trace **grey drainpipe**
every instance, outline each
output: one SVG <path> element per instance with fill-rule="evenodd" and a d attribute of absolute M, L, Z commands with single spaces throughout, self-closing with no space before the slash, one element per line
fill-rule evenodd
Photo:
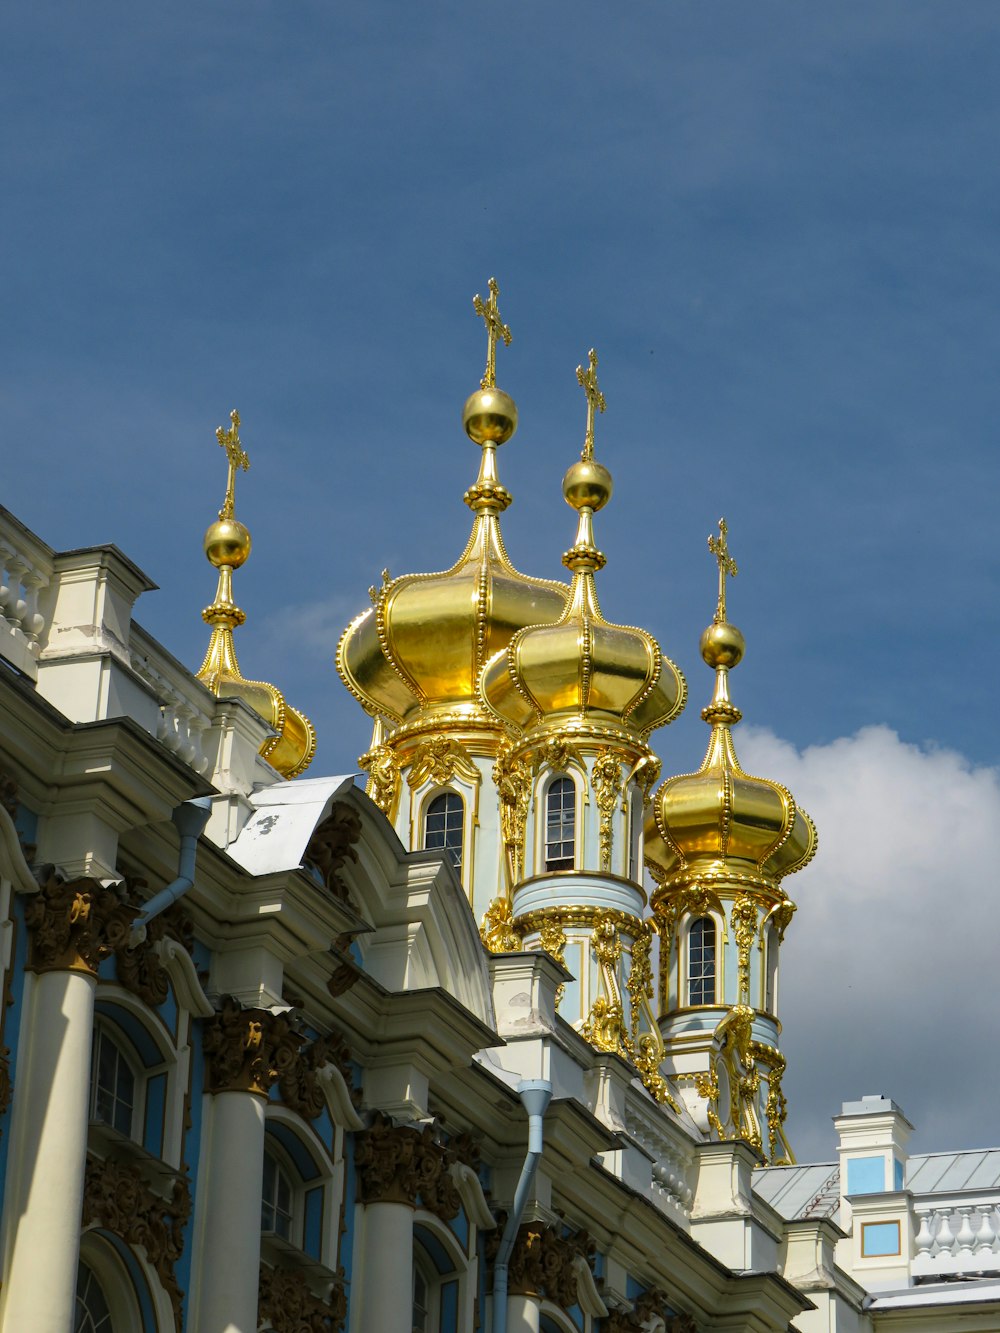
<path fill-rule="evenodd" d="M 198 839 L 206 826 L 211 813 L 212 803 L 210 798 L 202 797 L 185 802 L 174 809 L 171 817 L 180 835 L 180 847 L 177 878 L 146 903 L 140 917 L 133 925 L 129 943 L 134 947 L 145 939 L 147 924 L 181 897 L 193 886 Z"/>
<path fill-rule="evenodd" d="M 513 1203 L 502 1236 L 494 1265 L 492 1333 L 506 1333 L 508 1308 L 508 1275 L 510 1258 L 537 1166 L 543 1152 L 543 1119 L 552 1096 L 552 1086 L 550 1080 L 523 1080 L 518 1087 L 518 1092 L 528 1116 L 528 1149 L 516 1188 Z"/>

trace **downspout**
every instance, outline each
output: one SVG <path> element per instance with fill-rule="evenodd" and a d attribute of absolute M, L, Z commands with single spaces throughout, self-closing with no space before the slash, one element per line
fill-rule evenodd
<path fill-rule="evenodd" d="M 159 915 L 193 887 L 198 839 L 206 826 L 211 813 L 212 803 L 210 798 L 202 797 L 185 802 L 174 809 L 171 817 L 180 835 L 180 846 L 177 878 L 154 896 L 144 905 L 141 916 L 133 925 L 129 945 L 134 947 L 146 938 L 146 927 L 151 920 Z"/>
<path fill-rule="evenodd" d="M 506 1333 L 508 1306 L 508 1275 L 510 1259 L 529 1193 L 543 1149 L 543 1118 L 552 1096 L 552 1086 L 550 1080 L 523 1080 L 518 1087 L 518 1092 L 528 1116 L 528 1147 L 494 1265 L 492 1307 L 493 1312 L 491 1333 Z"/>

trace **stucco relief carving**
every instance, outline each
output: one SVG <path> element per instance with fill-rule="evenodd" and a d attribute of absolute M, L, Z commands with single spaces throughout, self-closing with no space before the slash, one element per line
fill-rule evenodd
<path fill-rule="evenodd" d="M 437 1142 L 434 1126 L 393 1125 L 386 1117 L 378 1115 L 372 1125 L 357 1135 L 355 1159 L 358 1172 L 361 1199 L 363 1203 L 396 1202 L 416 1207 L 418 1203 L 444 1221 L 449 1221 L 458 1215 L 461 1202 L 450 1168 L 459 1159 L 455 1147 Z"/>
<path fill-rule="evenodd" d="M 25 920 L 30 942 L 28 969 L 40 973 L 56 970 L 82 971 L 96 977 L 100 963 L 112 953 L 126 946 L 132 924 L 141 909 L 138 904 L 129 900 L 122 885 L 104 886 L 88 877 L 65 882 L 51 867 L 47 867 L 47 875 L 38 893 L 25 898 Z"/>
<path fill-rule="evenodd" d="M 510 1293 L 549 1299 L 567 1311 L 580 1301 L 580 1266 L 582 1262 L 592 1273 L 596 1247 L 589 1235 L 584 1231 L 563 1235 L 561 1226 L 530 1222 L 520 1226 L 510 1261 L 508 1282 Z M 487 1243 L 487 1257 L 492 1261 L 498 1248 L 500 1229 Z"/>
<path fill-rule="evenodd" d="M 305 1039 L 303 1034 L 295 1030 L 288 1016 L 259 1009 L 243 1009 L 235 998 L 223 997 L 220 1011 L 205 1023 L 204 1048 L 207 1064 L 207 1090 L 214 1094 L 229 1091 L 245 1091 L 267 1097 L 274 1082 L 288 1076 L 298 1059 L 299 1049 Z"/>
<path fill-rule="evenodd" d="M 345 1273 L 342 1267 L 327 1297 L 321 1298 L 316 1296 L 301 1272 L 261 1265 L 258 1292 L 258 1321 L 279 1333 L 338 1333 L 343 1327 L 347 1314 Z"/>
<path fill-rule="evenodd" d="M 191 1211 L 191 1196 L 186 1177 L 176 1177 L 169 1200 L 150 1190 L 134 1167 L 88 1156 L 84 1183 L 83 1226 L 95 1225 L 108 1230 L 128 1245 L 142 1248 L 170 1298 L 178 1333 L 182 1327 L 182 1292 L 177 1283 L 174 1268 L 183 1251 L 184 1239 L 183 1232 Z"/>
<path fill-rule="evenodd" d="M 353 1104 L 357 1106 L 361 1099 L 361 1089 L 353 1086 L 352 1056 L 346 1040 L 342 1034 L 334 1032 L 326 1036 L 318 1037 L 297 1051 L 295 1059 L 282 1070 L 278 1080 L 279 1091 L 284 1104 L 307 1119 L 316 1119 L 327 1104 L 321 1081 L 322 1070 L 331 1063 L 339 1070 L 350 1093 Z"/>
<path fill-rule="evenodd" d="M 193 923 L 176 904 L 159 916 L 152 919 L 146 927 L 144 939 L 132 948 L 128 938 L 115 950 L 116 973 L 119 983 L 152 1008 L 157 1008 L 166 1001 L 169 991 L 169 978 L 156 946 L 165 938 L 172 938 L 190 953 L 193 946 Z M 129 880 L 130 889 L 136 883 Z"/>
<path fill-rule="evenodd" d="M 348 888 L 341 875 L 342 868 L 349 862 L 357 862 L 358 856 L 355 845 L 361 837 L 362 827 L 360 815 L 346 803 L 336 802 L 328 815 L 314 830 L 303 858 L 304 865 L 318 873 L 327 889 L 339 900 L 347 903 L 351 902 Z"/>

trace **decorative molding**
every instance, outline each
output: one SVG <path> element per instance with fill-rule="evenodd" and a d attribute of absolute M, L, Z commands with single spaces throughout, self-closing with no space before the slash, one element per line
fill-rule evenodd
<path fill-rule="evenodd" d="M 164 964 L 163 951 L 159 946 L 165 939 L 170 938 L 190 955 L 193 949 L 194 933 L 192 920 L 182 912 L 178 903 L 146 924 L 144 939 L 132 948 L 128 938 L 115 950 L 116 974 L 119 983 L 152 1008 L 157 1008 L 165 1002 L 169 993 L 170 977 Z M 137 881 L 126 881 L 130 890 L 134 890 Z"/>
<path fill-rule="evenodd" d="M 314 830 L 303 857 L 304 866 L 317 872 L 325 886 L 339 901 L 351 904 L 350 892 L 340 873 L 347 862 L 357 862 L 358 856 L 355 846 L 362 834 L 362 823 L 359 813 L 344 802 L 334 802 L 328 815 Z"/>
<path fill-rule="evenodd" d="M 411 789 L 416 789 L 428 780 L 440 785 L 448 783 L 456 774 L 467 782 L 478 783 L 481 779 L 480 771 L 469 756 L 464 746 L 454 738 L 445 735 L 431 736 L 419 746 L 415 754 L 406 779 Z"/>
<path fill-rule="evenodd" d="M 243 1009 L 235 998 L 227 996 L 222 999 L 221 1010 L 205 1023 L 203 1044 L 206 1058 L 208 1092 L 214 1094 L 229 1091 L 241 1091 L 267 1097 L 274 1082 L 287 1077 L 299 1059 L 299 1049 L 306 1037 L 295 1030 L 287 1014 L 277 1014 L 261 1009 Z"/>
<path fill-rule="evenodd" d="M 631 1042 L 625 1024 L 622 998 L 618 982 L 618 970 L 622 951 L 618 918 L 621 914 L 609 909 L 597 914 L 590 943 L 598 966 L 603 989 L 593 1002 L 589 1015 L 580 1030 L 583 1037 L 598 1049 L 632 1058 Z"/>
<path fill-rule="evenodd" d="M 758 910 L 756 901 L 748 895 L 743 894 L 733 903 L 730 920 L 738 952 L 738 988 L 739 1002 L 748 1004 L 750 999 L 750 952 L 757 934 Z"/>
<path fill-rule="evenodd" d="M 347 1312 L 346 1289 L 346 1275 L 343 1267 L 339 1269 L 328 1296 L 321 1298 L 315 1295 L 304 1275 L 299 1271 L 261 1265 L 258 1290 L 258 1323 L 267 1325 L 277 1333 L 338 1333 L 344 1326 Z"/>
<path fill-rule="evenodd" d="M 185 1227 L 191 1212 L 191 1195 L 186 1177 L 175 1177 L 171 1199 L 167 1199 L 150 1190 L 135 1167 L 88 1156 L 85 1175 L 82 1225 L 105 1228 L 129 1246 L 141 1247 L 171 1300 L 177 1333 L 182 1329 L 182 1292 L 175 1277 L 175 1265 L 183 1252 Z"/>
<path fill-rule="evenodd" d="M 483 917 L 480 929 L 480 934 L 485 947 L 494 953 L 505 953 L 520 952 L 524 946 L 521 936 L 514 927 L 511 902 L 507 897 L 497 897 L 491 901 Z"/>
<path fill-rule="evenodd" d="M 501 744 L 492 772 L 500 803 L 501 832 L 504 848 L 508 888 L 512 889 L 523 878 L 526 823 L 530 805 L 532 778 L 530 768 L 523 758 L 512 757 L 513 745 L 508 739 Z"/>
<path fill-rule="evenodd" d="M 25 898 L 25 922 L 30 938 L 28 969 L 37 973 L 59 970 L 79 971 L 96 978 L 100 963 L 114 952 L 127 946 L 131 925 L 141 910 L 140 904 L 128 900 L 122 885 L 116 884 L 106 887 L 87 877 L 66 882 L 50 867 L 46 867 L 48 876 L 36 894 Z"/>
<path fill-rule="evenodd" d="M 692 1316 L 672 1313 L 666 1294 L 658 1289 L 651 1289 L 637 1297 L 631 1310 L 621 1306 L 609 1313 L 599 1326 L 600 1333 L 690 1333 L 698 1333 L 697 1326 Z"/>
<path fill-rule="evenodd" d="M 327 1066 L 334 1066 L 340 1074 L 350 1094 L 352 1105 L 357 1108 L 361 1100 L 361 1089 L 353 1086 L 352 1056 L 345 1038 L 341 1033 L 333 1032 L 327 1036 L 319 1037 L 295 1052 L 295 1058 L 281 1068 L 278 1078 L 279 1093 L 285 1105 L 307 1119 L 315 1119 L 321 1114 L 326 1104 L 322 1075 Z"/>
<path fill-rule="evenodd" d="M 371 1126 L 356 1136 L 355 1157 L 362 1203 L 396 1202 L 415 1208 L 418 1203 L 443 1221 L 451 1221 L 458 1213 L 462 1203 L 450 1167 L 460 1159 L 456 1147 L 437 1142 L 434 1126 L 393 1125 L 387 1117 L 378 1112 Z"/>

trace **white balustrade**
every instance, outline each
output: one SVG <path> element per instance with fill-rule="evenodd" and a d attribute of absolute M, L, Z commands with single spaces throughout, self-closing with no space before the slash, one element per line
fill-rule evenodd
<path fill-rule="evenodd" d="M 695 1164 L 694 1154 L 686 1137 L 669 1133 L 662 1119 L 664 1112 L 658 1107 L 651 1107 L 633 1102 L 626 1108 L 625 1123 L 627 1131 L 645 1149 L 653 1155 L 652 1180 L 652 1199 L 678 1220 L 690 1218 L 694 1195 L 691 1174 Z"/>
<path fill-rule="evenodd" d="M 32 679 L 38 678 L 35 663 L 44 641 L 47 622 L 43 607 L 43 595 L 52 577 L 52 551 L 0 506 L 0 654 Z"/>
<path fill-rule="evenodd" d="M 911 1267 L 913 1277 L 940 1277 L 1000 1272 L 1000 1192 L 971 1191 L 963 1195 L 943 1197 L 915 1196 L 913 1207 L 918 1225 L 914 1242 L 915 1252 Z"/>
<path fill-rule="evenodd" d="M 161 720 L 157 729 L 157 738 L 177 757 L 203 775 L 210 773 L 214 760 L 208 734 L 213 726 L 215 702 L 211 693 L 139 626 L 133 622 L 129 647 L 131 665 L 138 675 L 151 687 L 160 703 Z"/>

